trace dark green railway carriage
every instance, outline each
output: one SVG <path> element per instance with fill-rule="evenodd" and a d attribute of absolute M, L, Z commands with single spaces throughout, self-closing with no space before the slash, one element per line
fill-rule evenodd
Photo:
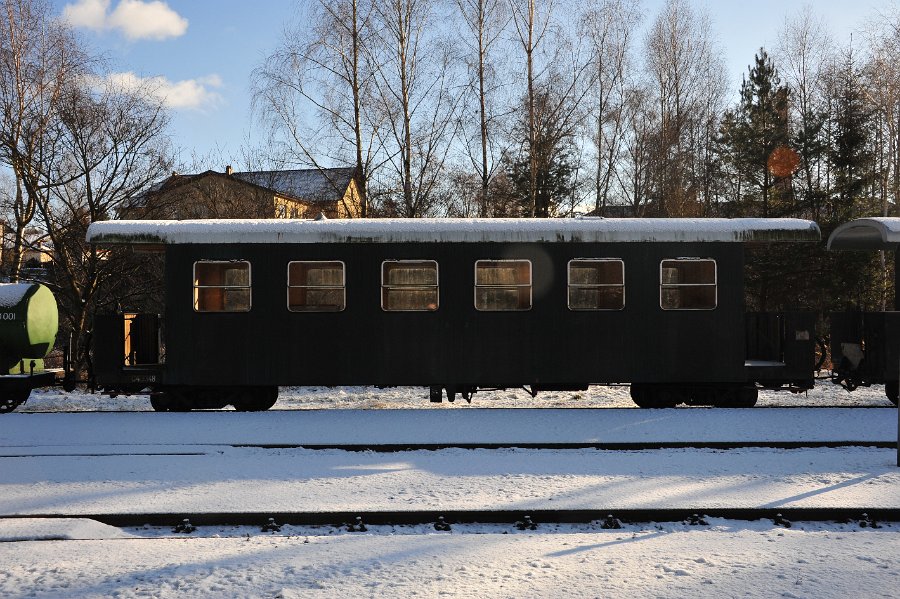
<path fill-rule="evenodd" d="M 582 389 L 592 384 L 628 383 L 639 406 L 660 407 L 679 404 L 753 405 L 757 386 L 807 389 L 813 385 L 814 320 L 811 314 L 746 314 L 743 301 L 744 251 L 747 243 L 818 241 L 820 233 L 814 222 L 788 219 L 448 219 L 196 221 L 117 221 L 92 224 L 87 241 L 98 245 L 125 244 L 165 252 L 165 315 L 106 315 L 95 318 L 94 364 L 97 383 L 109 392 L 133 392 L 150 387 L 158 409 L 235 406 L 241 409 L 265 409 L 275 401 L 278 385 L 429 386 L 432 400 L 468 396 L 477 389 L 525 387 L 532 391 Z M 165 338 L 163 360 L 158 339 Z"/>
<path fill-rule="evenodd" d="M 875 217 L 857 219 L 844 224 L 835 229 L 828 239 L 828 248 L 834 250 L 878 250 L 895 251 L 895 300 L 894 311 L 874 312 L 855 311 L 830 314 L 831 327 L 830 342 L 834 376 L 833 381 L 852 391 L 858 387 L 884 383 L 886 396 L 897 406 L 900 393 L 900 294 L 900 252 L 896 252 L 900 244 L 900 217 Z"/>

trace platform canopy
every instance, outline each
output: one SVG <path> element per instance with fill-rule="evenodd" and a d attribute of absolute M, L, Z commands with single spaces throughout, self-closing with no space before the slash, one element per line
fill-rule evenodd
<path fill-rule="evenodd" d="M 120 244 L 137 245 L 246 243 L 261 244 L 267 243 L 462 242 L 749 242 L 816 241 L 822 239 L 818 226 L 812 221 L 796 219 L 611 219 L 586 217 L 558 219 L 363 219 L 299 220 L 278 219 L 260 220 L 105 221 L 92 223 L 88 228 L 86 241 L 99 245 Z"/>
<path fill-rule="evenodd" d="M 873 217 L 871 218 L 860 218 L 841 225 L 835 229 L 828 239 L 827 245 L 828 249 L 839 250 L 871 250 L 896 249 L 900 243 L 900 218 L 892 217 Z"/>

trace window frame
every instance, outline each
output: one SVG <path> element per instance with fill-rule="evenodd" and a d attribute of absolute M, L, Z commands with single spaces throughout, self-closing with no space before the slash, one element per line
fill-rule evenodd
<path fill-rule="evenodd" d="M 382 261 L 381 268 L 380 305 L 383 312 L 435 312 L 439 310 L 440 306 L 440 269 L 438 261 L 433 259 L 387 259 Z M 434 265 L 435 277 L 435 285 L 388 285 L 385 281 L 385 266 L 388 264 L 422 264 L 429 263 Z M 415 308 L 409 309 L 389 308 L 385 307 L 385 291 L 391 289 L 422 290 L 429 290 L 434 289 L 436 293 L 435 308 Z"/>
<path fill-rule="evenodd" d="M 574 258 L 568 261 L 567 266 L 567 306 L 570 311 L 583 312 L 604 312 L 623 311 L 626 305 L 625 262 L 623 258 L 606 257 L 601 258 Z M 622 284 L 606 284 L 602 283 L 586 285 L 580 284 L 573 284 L 571 280 L 571 264 L 580 262 L 617 262 L 621 265 Z M 571 292 L 573 288 L 595 289 L 608 288 L 621 288 L 622 292 L 622 305 L 618 308 L 573 308 L 571 301 Z"/>
<path fill-rule="evenodd" d="M 658 278 L 659 282 L 659 306 L 662 311 L 707 311 L 716 310 L 718 306 L 718 269 L 717 260 L 713 258 L 693 257 L 676 257 L 674 258 L 665 258 L 660 261 Z M 703 262 L 712 262 L 714 279 L 712 283 L 687 283 L 663 284 L 663 264 L 666 262 L 690 262 L 694 263 Z M 682 307 L 674 308 L 667 308 L 663 306 L 663 293 L 664 289 L 675 289 L 681 287 L 713 287 L 714 291 L 714 302 L 712 307 L 698 308 L 686 308 Z"/>
<path fill-rule="evenodd" d="M 347 301 L 346 282 L 346 263 L 341 260 L 293 260 L 288 262 L 286 270 L 286 307 L 289 313 L 336 313 L 343 312 L 346 308 Z M 292 264 L 341 264 L 341 283 L 340 287 L 336 286 L 302 285 L 291 285 L 291 278 L 290 276 Z M 342 292 L 342 305 L 340 309 L 336 310 L 299 310 L 291 308 L 290 297 L 290 290 L 299 288 L 314 289 L 340 289 Z"/>
<path fill-rule="evenodd" d="M 221 260 L 203 259 L 194 261 L 192 268 L 192 308 L 194 312 L 200 314 L 247 313 L 252 310 L 253 297 L 252 288 L 252 265 L 250 261 L 245 259 Z M 199 285 L 196 283 L 197 279 L 197 264 L 247 264 L 247 284 L 239 286 L 231 285 Z M 237 289 L 235 290 L 247 289 L 249 297 L 248 306 L 246 310 L 203 310 L 198 309 L 199 301 L 198 289 Z"/>
<path fill-rule="evenodd" d="M 473 273 L 473 304 L 476 310 L 480 312 L 526 312 L 532 310 L 534 305 L 533 296 L 533 264 L 531 259 L 524 259 L 513 258 L 509 259 L 479 259 L 475 261 Z M 499 285 L 486 285 L 478 283 L 478 268 L 481 263 L 509 263 L 511 262 L 519 263 L 523 262 L 528 264 L 528 283 L 511 285 L 507 284 Z M 480 308 L 478 304 L 478 292 L 479 288 L 495 289 L 512 288 L 520 288 L 528 286 L 528 298 L 529 302 L 527 308 L 503 309 L 494 309 Z"/>

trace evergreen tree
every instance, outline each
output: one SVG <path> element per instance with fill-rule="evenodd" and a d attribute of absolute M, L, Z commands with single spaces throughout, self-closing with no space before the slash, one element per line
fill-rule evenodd
<path fill-rule="evenodd" d="M 736 187 L 742 197 L 734 198 L 740 202 L 737 212 L 747 215 L 775 216 L 790 213 L 790 180 L 793 151 L 789 149 L 790 133 L 788 118 L 788 88 L 782 85 L 774 64 L 763 48 L 755 57 L 755 63 L 742 83 L 739 106 L 724 115 L 721 130 L 722 157 L 727 160 L 739 182 Z"/>
<path fill-rule="evenodd" d="M 824 129 L 828 114 L 820 110 L 808 110 L 801 115 L 799 122 L 792 138 L 793 145 L 798 151 L 803 171 L 803 184 L 799 193 L 803 199 L 798 202 L 801 215 L 816 221 L 820 220 L 827 197 L 827 193 L 820 183 L 818 177 L 814 176 L 814 168 L 825 160 L 828 148 L 824 135 Z"/>
<path fill-rule="evenodd" d="M 792 136 L 801 151 L 801 160 L 825 160 L 827 187 L 808 190 L 807 203 L 791 212 L 792 216 L 818 216 L 817 220 L 826 239 L 836 226 L 853 218 L 873 213 L 866 205 L 871 189 L 873 167 L 871 147 L 872 114 L 866 103 L 859 74 L 853 62 L 852 53 L 848 53 L 846 62 L 831 73 L 831 84 L 827 90 L 829 113 L 808 115 L 807 126 Z M 769 247 L 753 249 L 747 257 L 747 302 L 751 309 L 772 310 L 799 308 L 813 310 L 822 314 L 847 309 L 872 309 L 878 307 L 878 286 L 871 283 L 881 280 L 877 256 L 869 252 L 827 252 L 821 244 L 798 247 Z"/>
<path fill-rule="evenodd" d="M 864 98 L 860 78 L 853 60 L 852 50 L 847 56 L 845 68 L 835 74 L 835 90 L 834 109 L 832 117 L 832 142 L 828 152 L 829 165 L 833 176 L 828 214 L 823 215 L 825 225 L 836 225 L 868 212 L 864 205 L 865 194 L 871 183 L 873 153 L 870 146 L 872 112 Z"/>

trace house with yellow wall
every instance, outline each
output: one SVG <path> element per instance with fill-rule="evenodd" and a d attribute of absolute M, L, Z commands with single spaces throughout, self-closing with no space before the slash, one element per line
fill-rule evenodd
<path fill-rule="evenodd" d="M 304 169 L 236 172 L 229 165 L 223 173 L 210 170 L 196 174 L 173 174 L 130 202 L 121 212 L 120 218 L 133 219 L 176 219 L 255 218 L 314 218 L 322 214 L 329 218 L 356 218 L 362 214 L 363 195 L 353 168 Z"/>

